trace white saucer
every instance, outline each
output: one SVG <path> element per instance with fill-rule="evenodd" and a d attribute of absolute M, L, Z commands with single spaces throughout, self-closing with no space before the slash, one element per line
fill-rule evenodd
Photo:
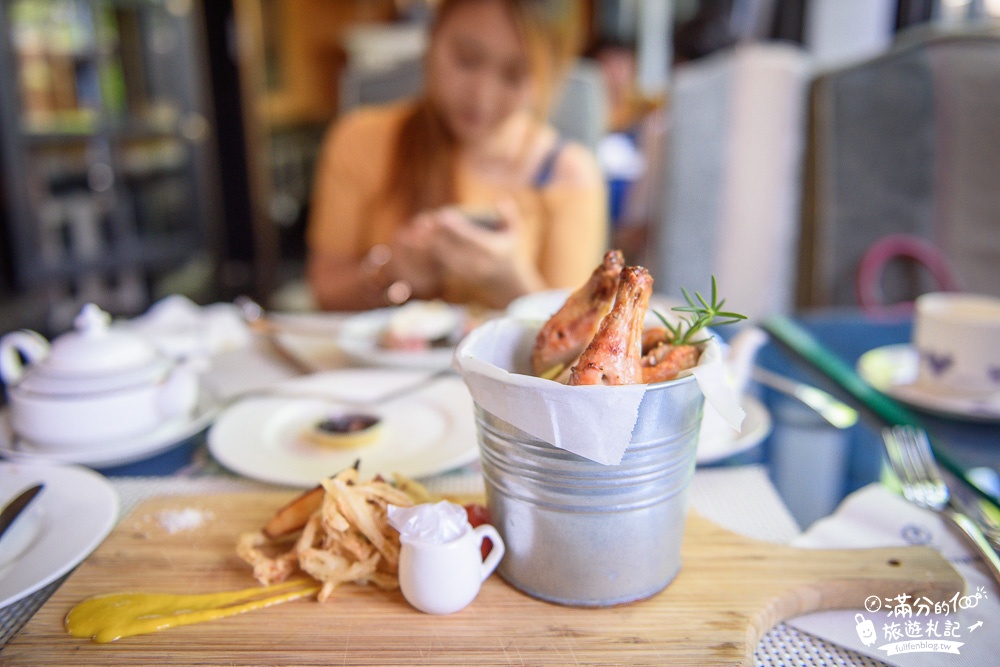
<path fill-rule="evenodd" d="M 910 344 L 896 344 L 873 349 L 863 354 L 857 362 L 858 375 L 874 388 L 908 405 L 934 414 L 973 421 L 992 422 L 1000 421 L 1000 396 L 995 397 L 992 401 L 971 399 L 959 396 L 930 392 L 915 383 L 919 366 L 918 352 Z"/>
<path fill-rule="evenodd" d="M 463 382 L 458 377 L 442 377 L 431 384 L 389 402 L 358 407 L 351 402 L 376 398 L 395 388 L 415 384 L 428 375 L 426 371 L 379 369 L 353 369 L 314 374 L 284 382 L 275 390 L 307 395 L 303 398 L 263 397 L 244 399 L 223 411 L 208 433 L 208 449 L 222 465 L 242 475 L 271 483 L 307 488 L 360 460 L 361 478 L 398 473 L 414 478 L 434 475 L 469 463 L 479 457 L 472 400 Z M 368 413 L 382 418 L 380 430 L 374 441 L 358 448 L 340 449 L 314 444 L 303 436 L 316 424 L 334 413 Z"/>
<path fill-rule="evenodd" d="M 218 403 L 205 392 L 193 415 L 171 421 L 146 434 L 132 438 L 105 443 L 100 446 L 71 450 L 51 450 L 12 434 L 6 410 L 0 411 L 0 456 L 13 461 L 34 461 L 56 463 L 73 463 L 93 467 L 104 467 L 122 465 L 151 457 L 169 450 L 178 444 L 206 428 L 218 410 Z"/>
<path fill-rule="evenodd" d="M 734 437 L 728 437 L 726 429 L 708 431 L 703 429 L 697 448 L 696 461 L 698 465 L 707 465 L 746 451 L 758 444 L 770 433 L 772 425 L 770 413 L 764 405 L 753 395 L 745 395 L 742 399 L 742 406 L 746 413 L 741 432 Z"/>
<path fill-rule="evenodd" d="M 9 501 L 14 494 L 38 482 L 44 483 L 45 487 L 28 510 L 34 517 L 34 524 L 25 527 L 32 533 L 29 542 L 15 558 L 0 569 L 0 609 L 42 588 L 69 571 L 90 554 L 110 532 L 118 518 L 118 498 L 108 481 L 98 473 L 81 467 L 32 463 L 0 463 L 0 506 Z M 32 519 L 28 514 L 23 519 Z"/>
<path fill-rule="evenodd" d="M 437 347 L 417 351 L 385 349 L 379 346 L 378 339 L 388 326 L 395 311 L 392 307 L 368 311 L 351 317 L 344 321 L 336 341 L 341 350 L 356 363 L 372 366 L 413 369 L 436 370 L 450 367 L 455 346 Z"/>

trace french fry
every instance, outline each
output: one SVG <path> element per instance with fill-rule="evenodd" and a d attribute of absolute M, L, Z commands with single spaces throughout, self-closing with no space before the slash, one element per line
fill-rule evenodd
<path fill-rule="evenodd" d="M 399 533 L 388 524 L 387 510 L 390 504 L 403 507 L 434 500 L 422 485 L 397 474 L 393 485 L 380 477 L 361 483 L 356 466 L 344 470 L 281 507 L 272 517 L 261 532 L 244 534 L 238 541 L 237 554 L 253 567 L 255 577 L 263 583 L 281 582 L 296 572 L 304 572 L 323 584 L 317 598 L 320 602 L 329 599 L 340 584 L 348 582 L 371 583 L 383 589 L 398 588 Z M 294 533 L 301 530 L 291 549 L 286 546 Z M 285 551 L 274 555 L 283 542 Z"/>
<path fill-rule="evenodd" d="M 396 488 L 404 493 L 412 499 L 414 504 L 419 504 L 433 502 L 433 498 L 427 489 L 423 485 L 416 481 L 395 472 L 393 476 Z"/>
<path fill-rule="evenodd" d="M 270 538 L 275 538 L 292 533 L 303 528 L 309 518 L 321 505 L 325 492 L 323 485 L 319 485 L 297 497 L 282 507 L 272 516 L 263 529 L 263 533 Z"/>

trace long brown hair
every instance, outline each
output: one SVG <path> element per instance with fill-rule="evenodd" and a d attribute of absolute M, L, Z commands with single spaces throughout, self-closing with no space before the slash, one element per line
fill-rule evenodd
<path fill-rule="evenodd" d="M 456 196 L 455 171 L 456 145 L 443 119 L 430 101 L 426 89 L 400 127 L 390 174 L 382 199 L 398 201 L 407 215 L 455 202 Z M 526 44 L 531 72 L 537 90 L 535 111 L 539 118 L 546 117 L 556 85 L 578 53 L 580 35 L 579 2 L 575 0 L 440 0 L 431 29 L 432 40 L 438 28 L 458 6 L 471 2 L 502 2 L 513 18 Z"/>

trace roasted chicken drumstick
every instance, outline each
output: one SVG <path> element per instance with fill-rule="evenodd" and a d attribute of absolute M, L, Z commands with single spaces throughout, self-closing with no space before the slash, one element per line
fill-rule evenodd
<path fill-rule="evenodd" d="M 594 384 L 615 385 L 642 383 L 642 336 L 644 320 L 652 291 L 653 279 L 645 268 L 629 266 L 621 271 L 617 295 L 613 308 L 601 322 L 595 335 L 571 370 L 569 385 L 590 385 Z"/>
<path fill-rule="evenodd" d="M 622 252 L 610 249 L 605 255 L 602 264 L 597 267 L 584 285 L 571 294 L 561 308 L 546 322 L 537 335 L 531 358 L 533 372 L 540 376 L 568 366 L 578 357 L 595 335 L 602 320 L 612 307 L 624 263 Z"/>

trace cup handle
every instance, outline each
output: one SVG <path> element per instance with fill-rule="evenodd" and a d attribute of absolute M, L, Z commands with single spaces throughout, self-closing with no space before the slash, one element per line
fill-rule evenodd
<path fill-rule="evenodd" d="M 473 529 L 478 538 L 478 544 L 480 548 L 484 539 L 489 538 L 492 543 L 492 549 L 487 557 L 483 562 L 480 570 L 481 582 L 486 580 L 493 572 L 497 567 L 505 552 L 505 545 L 497 530 L 491 524 L 483 524 Z"/>
<path fill-rule="evenodd" d="M 22 378 L 24 370 L 23 356 L 29 364 L 39 361 L 46 356 L 49 350 L 49 343 L 45 338 L 36 332 L 25 329 L 9 333 L 0 340 L 0 378 L 9 386 L 16 384 Z"/>

